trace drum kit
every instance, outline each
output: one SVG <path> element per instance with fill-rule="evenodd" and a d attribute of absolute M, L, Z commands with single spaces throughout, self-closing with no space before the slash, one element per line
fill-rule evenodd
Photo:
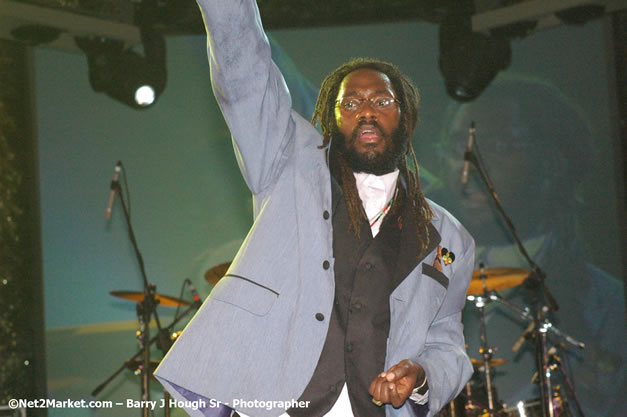
<path fill-rule="evenodd" d="M 132 356 L 123 362 L 116 371 L 92 391 L 91 395 L 95 397 L 118 375 L 126 370 L 131 370 L 133 374 L 141 377 L 141 398 L 144 404 L 148 404 L 150 388 L 149 380 L 154 379 L 153 374 L 160 362 L 159 360 L 151 359 L 150 354 L 151 347 L 154 343 L 165 355 L 182 331 L 175 331 L 176 326 L 193 311 L 199 308 L 201 304 L 200 300 L 193 291 L 194 299 L 190 301 L 157 293 L 151 284 L 149 297 L 142 291 L 111 291 L 110 295 L 136 303 L 139 327 L 135 334 L 139 345 L 139 350 Z M 177 312 L 171 324 L 162 328 L 157 318 L 158 333 L 150 338 L 148 323 L 152 314 L 156 317 L 156 306 L 177 307 Z M 164 389 L 164 417 L 170 417 L 170 396 Z M 149 417 L 149 408 L 145 405 L 141 410 L 141 416 Z M 146 315 L 148 304 L 152 310 L 151 315 Z M 191 285 L 187 279 L 184 285 Z M 180 308 L 186 309 L 179 313 Z"/>
<path fill-rule="evenodd" d="M 573 414 L 567 396 L 560 385 L 552 385 L 553 378 L 550 374 L 561 366 L 559 359 L 551 349 L 544 353 L 548 356 L 544 372 L 537 374 L 532 383 L 538 384 L 541 389 L 548 389 L 547 401 L 536 398 L 520 402 L 514 406 L 507 406 L 499 401 L 493 379 L 493 370 L 507 363 L 505 359 L 492 357 L 496 349 L 488 345 L 485 315 L 485 308 L 488 303 L 497 302 L 531 323 L 513 348 L 516 352 L 527 339 L 539 344 L 546 333 L 550 333 L 562 340 L 582 349 L 583 345 L 562 332 L 545 319 L 540 322 L 527 309 L 521 309 L 502 298 L 497 292 L 525 284 L 530 274 L 528 270 L 521 268 L 481 268 L 474 271 L 467 293 L 467 300 L 472 303 L 479 313 L 480 321 L 480 339 L 479 358 L 470 358 L 475 372 L 458 397 L 445 406 L 435 417 L 569 417 L 583 415 L 574 395 L 568 397 L 574 398 L 579 414 Z M 165 353 L 181 332 L 173 331 L 174 326 L 192 310 L 200 305 L 199 300 L 190 301 L 153 292 L 155 304 L 168 307 L 187 308 L 182 315 L 176 317 L 173 323 L 148 342 L 157 342 Z M 146 374 L 150 376 L 159 364 L 159 360 L 151 360 L 148 371 L 144 372 L 144 361 L 142 357 L 143 348 L 135 355 L 125 361 L 117 371 L 91 394 L 96 395 L 120 372 L 128 369 L 139 375 Z M 203 276 L 210 285 L 216 285 L 224 276 L 230 265 L 230 261 L 211 267 Z M 110 295 L 134 302 L 139 306 L 146 300 L 142 291 L 111 291 Z M 142 334 L 145 330 L 141 318 L 141 308 L 137 307 L 140 320 L 140 328 L 136 333 L 141 348 L 143 339 Z M 166 407 L 165 416 L 169 416 L 169 411 Z M 541 329 L 534 333 L 535 328 Z M 538 375 L 545 375 L 542 379 Z M 561 376 L 566 377 L 562 371 Z"/>
<path fill-rule="evenodd" d="M 479 314 L 480 359 L 470 358 L 475 372 L 460 394 L 439 412 L 435 417 L 571 417 L 575 415 L 584 416 L 573 392 L 568 397 L 559 384 L 554 386 L 552 372 L 557 370 L 565 385 L 572 389 L 554 348 L 546 350 L 546 334 L 550 333 L 562 341 L 580 348 L 584 347 L 583 343 L 578 342 L 555 327 L 544 315 L 548 309 L 544 309 L 536 316 L 532 315 L 528 308 L 522 309 L 502 298 L 498 292 L 528 283 L 531 273 L 523 268 L 485 268 L 481 264 L 479 269 L 474 271 L 467 293 L 467 300 L 473 304 Z M 518 402 L 513 408 L 498 401 L 497 392 L 493 379 L 493 370 L 506 363 L 506 359 L 492 358 L 496 348 L 489 345 L 487 339 L 485 306 L 491 302 L 498 303 L 517 315 L 523 320 L 528 321 L 529 325 L 512 349 L 516 353 L 527 339 L 536 345 L 536 353 L 544 357 L 536 361 L 538 366 L 544 372 L 537 372 L 531 383 L 538 384 L 540 390 L 546 392 L 546 396 Z M 566 397 L 573 401 L 578 413 L 573 414 Z"/>
<path fill-rule="evenodd" d="M 153 374 L 161 360 L 150 359 L 150 347 L 154 344 L 165 354 L 183 331 L 175 329 L 184 318 L 199 308 L 202 303 L 200 298 L 189 279 L 184 279 L 183 291 L 186 285 L 192 293 L 193 299 L 189 300 L 157 293 L 155 285 L 149 285 L 149 296 L 143 291 L 129 291 L 123 290 L 109 291 L 112 296 L 136 303 L 139 327 L 135 334 L 140 348 L 134 355 L 123 361 L 118 369 L 90 393 L 95 397 L 118 375 L 125 371 L 129 371 L 142 378 L 142 400 L 149 400 L 149 384 L 147 380 L 154 379 Z M 171 324 L 162 328 L 157 319 L 158 334 L 150 338 L 147 323 L 152 315 L 156 316 L 156 306 L 177 307 L 177 312 Z M 232 262 L 227 262 L 215 266 L 206 271 L 204 278 L 210 285 L 215 285 L 223 278 Z M 164 417 L 170 417 L 170 396 L 164 389 Z M 142 416 L 149 416 L 148 408 L 144 407 L 141 411 Z M 147 315 L 147 303 L 153 314 Z M 180 307 L 185 309 L 179 313 Z"/>

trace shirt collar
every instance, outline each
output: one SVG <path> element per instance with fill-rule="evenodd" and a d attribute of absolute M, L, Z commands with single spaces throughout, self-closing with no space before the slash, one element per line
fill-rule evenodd
<path fill-rule="evenodd" d="M 369 189 L 376 189 L 384 192 L 385 202 L 389 201 L 393 197 L 399 173 L 398 168 L 395 171 L 379 176 L 372 174 L 359 172 L 354 174 L 356 181 L 356 185 L 359 195 L 362 200 L 363 204 L 367 204 L 368 202 L 373 196 Z"/>

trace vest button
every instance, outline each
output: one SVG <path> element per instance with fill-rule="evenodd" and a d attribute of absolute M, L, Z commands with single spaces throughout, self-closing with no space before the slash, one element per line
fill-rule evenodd
<path fill-rule="evenodd" d="M 323 321 L 324 319 L 324 315 L 321 313 L 317 313 L 316 312 L 315 317 L 318 321 Z"/>
<path fill-rule="evenodd" d="M 349 353 L 353 351 L 353 347 L 352 343 L 349 342 L 346 346 L 346 352 L 350 352 Z"/>
<path fill-rule="evenodd" d="M 330 214 L 326 209 L 323 213 L 323 217 L 326 221 L 328 218 L 329 220 Z"/>
<path fill-rule="evenodd" d="M 366 262 L 368 263 L 365 263 L 364 268 L 367 270 L 369 270 L 373 268 L 373 266 L 370 262 Z"/>
<path fill-rule="evenodd" d="M 328 260 L 325 260 L 322 265 L 325 270 L 328 270 L 330 268 L 330 264 Z"/>
<path fill-rule="evenodd" d="M 362 306 L 361 303 L 357 302 L 353 304 L 353 308 L 356 310 L 360 310 Z"/>

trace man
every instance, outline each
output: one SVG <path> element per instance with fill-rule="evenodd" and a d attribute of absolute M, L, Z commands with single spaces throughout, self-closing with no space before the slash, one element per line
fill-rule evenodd
<path fill-rule="evenodd" d="M 474 241 L 461 225 L 442 208 L 426 200 L 421 193 L 410 139 L 417 122 L 418 92 L 391 64 L 359 60 L 339 68 L 324 81 L 314 115 L 323 132 L 323 139 L 314 127 L 294 112 L 282 77 L 271 58 L 254 0 L 204 0 L 199 2 L 208 31 L 210 64 L 214 92 L 231 131 L 241 171 L 254 197 L 255 222 L 227 273 L 161 363 L 156 375 L 177 400 L 206 399 L 202 409 L 186 408 L 192 416 L 229 415 L 232 408 L 241 414 L 257 417 L 287 415 L 298 416 L 390 416 L 433 415 L 460 391 L 472 371 L 464 346 L 460 314 L 474 261 Z"/>

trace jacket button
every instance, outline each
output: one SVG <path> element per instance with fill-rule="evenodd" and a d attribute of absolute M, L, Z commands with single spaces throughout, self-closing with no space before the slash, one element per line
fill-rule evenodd
<path fill-rule="evenodd" d="M 323 321 L 324 319 L 324 315 L 321 313 L 317 313 L 316 312 L 315 317 L 318 321 Z"/>
<path fill-rule="evenodd" d="M 353 347 L 352 343 L 349 342 L 346 346 L 346 352 L 350 352 L 349 353 L 353 351 Z"/>
<path fill-rule="evenodd" d="M 364 268 L 367 270 L 369 270 L 373 268 L 373 266 L 370 262 L 366 262 L 368 263 L 365 263 Z"/>
<path fill-rule="evenodd" d="M 330 266 L 330 264 L 328 260 L 325 260 L 323 263 L 323 268 L 326 270 L 328 270 Z"/>
<path fill-rule="evenodd" d="M 328 218 L 329 220 L 330 214 L 326 209 L 323 213 L 323 217 L 326 221 Z"/>

